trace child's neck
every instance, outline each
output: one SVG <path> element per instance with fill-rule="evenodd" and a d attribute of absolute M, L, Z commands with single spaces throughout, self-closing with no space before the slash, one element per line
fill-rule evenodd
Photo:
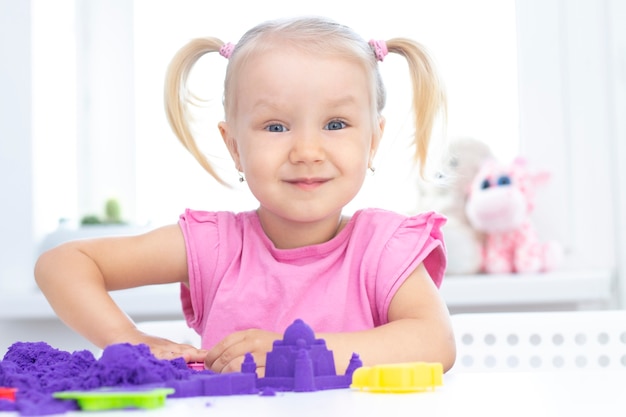
<path fill-rule="evenodd" d="M 347 221 L 340 213 L 314 222 L 295 222 L 274 215 L 261 208 L 257 210 L 261 225 L 268 238 L 273 242 L 275 247 L 279 249 L 290 249 L 324 243 L 335 237 L 342 229 Z"/>

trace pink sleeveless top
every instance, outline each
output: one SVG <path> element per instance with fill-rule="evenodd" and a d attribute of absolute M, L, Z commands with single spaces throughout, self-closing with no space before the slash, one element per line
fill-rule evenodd
<path fill-rule="evenodd" d="M 381 209 L 365 209 L 356 212 L 341 232 L 331 240 L 320 244 L 292 249 L 277 249 L 265 234 L 255 211 L 238 213 L 222 212 L 186 211 L 180 218 L 179 224 L 183 232 L 187 248 L 189 287 L 181 285 L 181 299 L 186 320 L 202 337 L 202 347 L 208 349 L 233 331 L 255 328 L 281 333 L 297 318 L 302 319 L 317 332 L 343 332 L 365 330 L 386 323 L 389 304 L 397 289 L 421 262 L 439 288 L 447 265 L 441 230 L 446 218 L 431 212 L 409 217 Z"/>

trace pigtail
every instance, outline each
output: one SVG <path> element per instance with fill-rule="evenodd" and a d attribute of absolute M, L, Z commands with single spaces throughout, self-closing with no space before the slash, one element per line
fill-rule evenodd
<path fill-rule="evenodd" d="M 228 186 L 219 176 L 204 154 L 200 150 L 192 133 L 189 123 L 189 111 L 188 106 L 193 103 L 193 98 L 187 87 L 187 80 L 190 72 L 196 62 L 205 54 L 212 52 L 218 52 L 224 44 L 221 40 L 211 37 L 193 39 L 178 51 L 172 60 L 167 70 L 165 86 L 165 108 L 168 121 L 173 131 L 180 142 L 194 157 L 207 172 L 223 185 Z"/>
<path fill-rule="evenodd" d="M 388 51 L 402 55 L 407 60 L 411 77 L 413 94 L 412 104 L 413 108 L 415 129 L 414 142 L 416 146 L 415 159 L 419 163 L 420 174 L 424 176 L 424 167 L 426 163 L 432 131 L 437 117 L 441 113 L 445 125 L 446 111 L 446 99 L 443 86 L 437 74 L 432 60 L 423 46 L 413 40 L 402 38 L 396 38 L 386 41 Z"/>

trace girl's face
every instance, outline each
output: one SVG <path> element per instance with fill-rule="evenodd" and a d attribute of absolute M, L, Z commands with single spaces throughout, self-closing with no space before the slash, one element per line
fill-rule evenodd
<path fill-rule="evenodd" d="M 239 69 L 232 103 L 234 107 L 227 122 L 220 123 L 220 130 L 238 169 L 243 172 L 250 189 L 260 203 L 259 215 L 291 222 L 314 222 L 337 217 L 345 205 L 354 198 L 361 187 L 378 145 L 384 122 L 373 124 L 371 84 L 363 67 L 351 60 L 308 54 L 293 48 L 277 48 L 254 55 Z"/>

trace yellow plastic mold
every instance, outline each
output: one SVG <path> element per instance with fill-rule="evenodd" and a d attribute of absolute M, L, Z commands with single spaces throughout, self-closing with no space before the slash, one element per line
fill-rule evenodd
<path fill-rule="evenodd" d="M 53 394 L 54 398 L 70 400 L 76 400 L 79 407 L 85 411 L 95 411 L 113 409 L 140 408 L 145 409 L 152 409 L 164 406 L 166 396 L 175 392 L 173 388 L 158 388 L 147 390 L 132 390 L 106 389 L 91 391 L 73 391 L 57 392 Z"/>
<path fill-rule="evenodd" d="M 395 393 L 418 392 L 430 390 L 434 390 L 436 386 L 443 386 L 443 368 L 441 363 L 417 362 L 411 363 L 389 364 L 368 367 L 362 367 L 355 370 L 353 374 L 351 388 L 357 389 L 362 391 Z"/>

